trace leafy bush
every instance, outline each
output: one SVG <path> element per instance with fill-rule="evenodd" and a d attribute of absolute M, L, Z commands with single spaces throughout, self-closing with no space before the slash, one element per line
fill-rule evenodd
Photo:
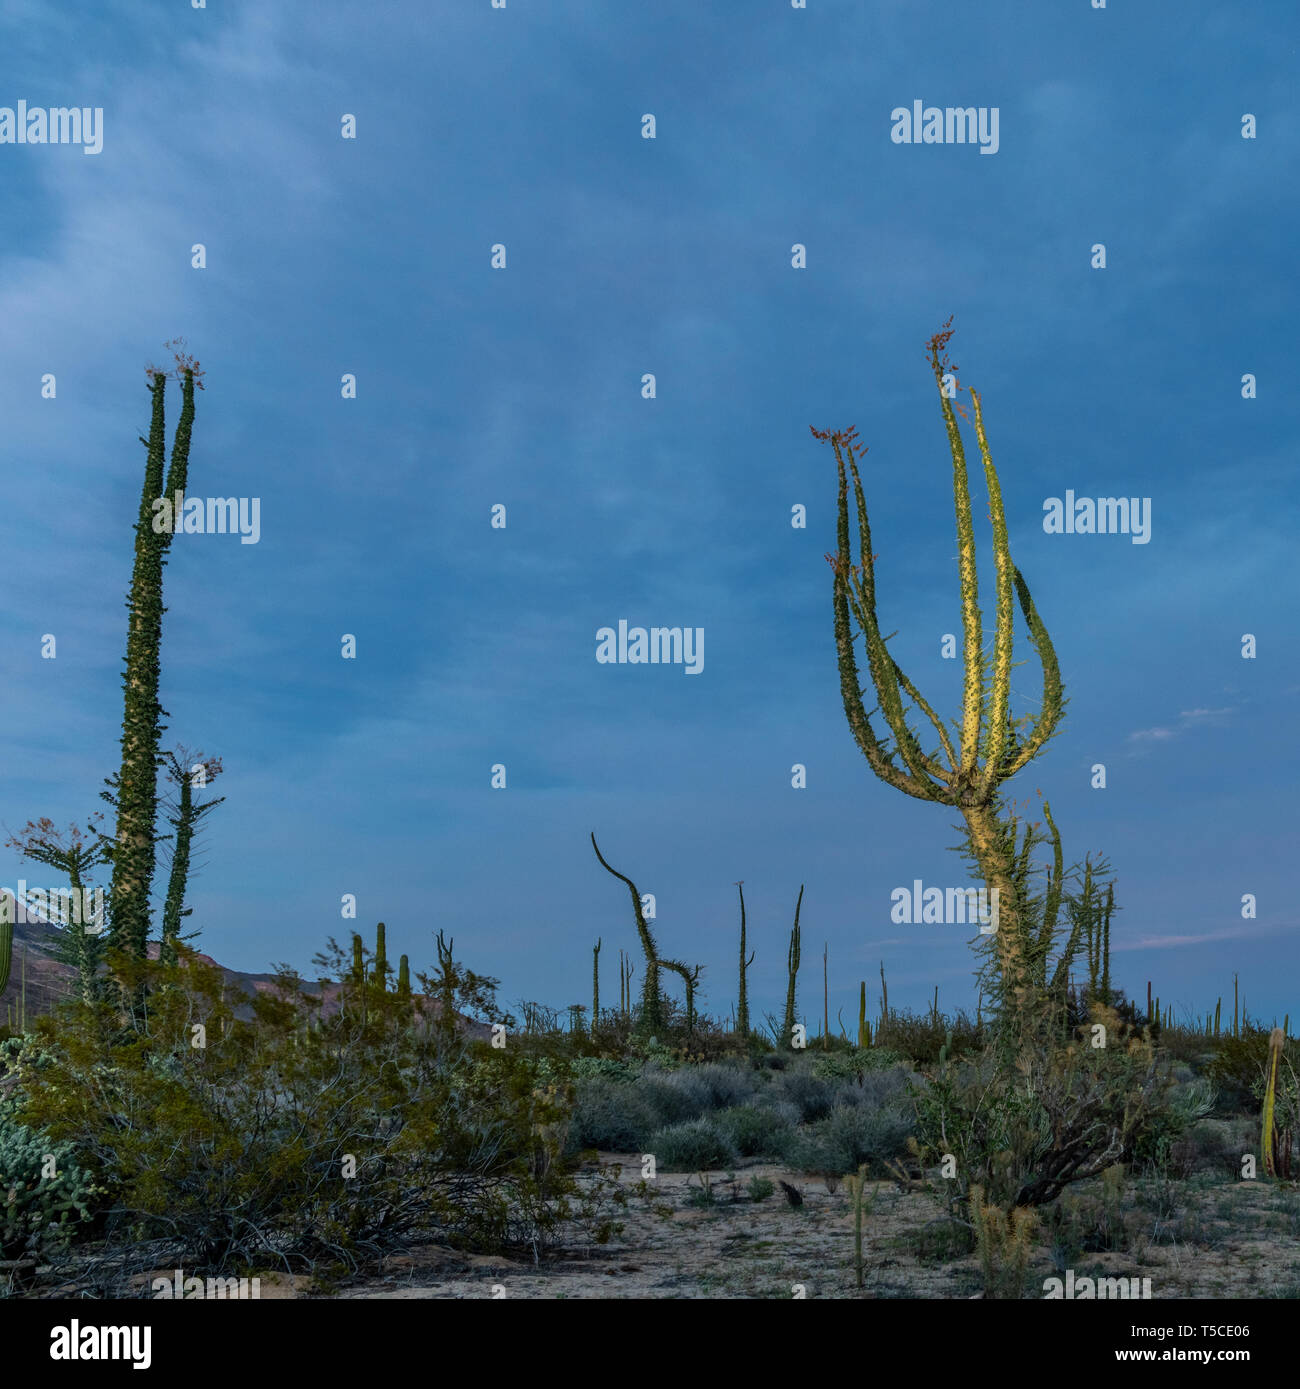
<path fill-rule="evenodd" d="M 883 1048 L 866 1048 L 822 1054 L 813 1059 L 812 1070 L 814 1075 L 826 1080 L 852 1080 L 856 1082 L 865 1074 L 894 1067 L 901 1064 L 907 1066 L 909 1061 L 901 1053 Z"/>
<path fill-rule="evenodd" d="M 1171 1087 L 1163 1104 L 1153 1108 L 1133 1146 L 1132 1161 L 1141 1166 L 1152 1164 L 1162 1169 L 1170 1163 L 1175 1147 L 1184 1134 L 1214 1110 L 1216 1096 L 1213 1085 L 1207 1080 L 1191 1080 Z"/>
<path fill-rule="evenodd" d="M 1255 1086 L 1263 1075 L 1268 1057 L 1270 1029 L 1250 1024 L 1242 1027 L 1240 1036 L 1224 1035 L 1218 1039 L 1216 1053 L 1206 1070 L 1206 1075 L 1215 1085 L 1219 1098 L 1219 1113 L 1226 1115 L 1256 1110 Z"/>
<path fill-rule="evenodd" d="M 729 1140 L 711 1120 L 698 1119 L 661 1128 L 649 1139 L 645 1151 L 654 1154 L 658 1167 L 666 1171 L 693 1172 L 729 1167 L 736 1161 L 737 1153 Z"/>
<path fill-rule="evenodd" d="M 977 1060 L 964 1060 L 935 1072 L 924 1086 L 912 1086 L 917 1116 L 918 1154 L 927 1166 L 952 1153 L 958 1161 L 954 1190 L 963 1202 L 974 1184 L 985 1190 L 990 1206 L 1005 1210 L 1050 1202 L 1070 1183 L 1097 1175 L 1116 1162 L 1130 1161 L 1143 1134 L 1159 1123 L 1169 1078 L 1148 1043 L 1132 1040 L 1096 1050 L 1076 1044 L 1027 1048 L 1014 1066 L 1000 1065 L 992 1049 Z"/>
<path fill-rule="evenodd" d="M 747 1191 L 751 1201 L 760 1202 L 775 1194 L 775 1186 L 769 1179 L 756 1175 L 751 1178 L 747 1185 Z"/>
<path fill-rule="evenodd" d="M 457 1032 L 454 1009 L 430 1007 L 430 1000 L 462 1002 L 461 982 L 480 990 L 485 981 L 449 961 L 415 1002 L 368 983 L 345 985 L 343 1011 L 322 1018 L 319 1001 L 287 970 L 251 1002 L 252 1021 L 236 1020 L 225 1000 L 221 973 L 186 950 L 180 965 L 115 960 L 128 989 L 138 980 L 150 984 L 148 1031 L 133 1033 L 107 1005 L 72 1005 L 34 1025 L 42 1055 L 19 1057 L 20 1121 L 76 1145 L 114 1191 L 107 1236 L 130 1246 L 165 1239 L 175 1257 L 202 1269 L 274 1261 L 311 1270 L 319 1264 L 348 1267 L 420 1232 L 468 1247 L 538 1249 L 558 1222 L 571 1214 L 590 1221 L 597 1240 L 614 1229 L 596 1210 L 610 1190 L 588 1202 L 559 1158 L 569 1115 L 565 1092 L 539 1083 L 535 1061 L 467 1040 Z M 348 976 L 347 963 L 336 948 L 320 960 Z"/>

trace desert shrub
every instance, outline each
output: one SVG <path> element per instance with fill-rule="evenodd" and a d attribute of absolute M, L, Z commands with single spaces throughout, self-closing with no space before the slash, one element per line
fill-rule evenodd
<path fill-rule="evenodd" d="M 832 1083 L 816 1075 L 807 1066 L 793 1066 L 773 1078 L 771 1093 L 774 1098 L 788 1102 L 798 1108 L 801 1118 L 805 1122 L 822 1118 L 830 1112 L 835 1099 L 835 1088 Z"/>
<path fill-rule="evenodd" d="M 134 1032 L 106 1005 L 70 1005 L 35 1023 L 40 1063 L 19 1057 L 20 1121 L 72 1143 L 113 1192 L 106 1233 L 112 1248 L 166 1239 L 171 1255 L 189 1266 L 218 1270 L 230 1264 L 349 1267 L 419 1233 L 475 1248 L 537 1250 L 566 1214 L 590 1221 L 598 1240 L 613 1232 L 560 1160 L 568 1117 L 567 1096 L 557 1086 L 540 1084 L 534 1059 L 466 1040 L 457 1030 L 455 1010 L 429 1007 L 431 998 L 463 1000 L 462 981 L 486 982 L 449 963 L 416 1003 L 369 983 L 344 985 L 344 1009 L 327 1018 L 294 975 L 281 971 L 273 990 L 253 997 L 251 1021 L 237 1020 L 226 1003 L 221 973 L 186 950 L 179 965 L 115 961 L 129 988 L 138 980 L 150 988 L 147 1031 Z M 349 974 L 342 953 L 332 946 L 339 974 Z"/>
<path fill-rule="evenodd" d="M 662 1124 L 659 1115 L 639 1086 L 598 1077 L 577 1083 L 575 1100 L 568 1130 L 567 1151 L 571 1153 L 589 1149 L 601 1149 L 619 1152 L 639 1151 L 645 1140 Z"/>
<path fill-rule="evenodd" d="M 981 1186 L 991 1207 L 1003 1210 L 1040 1205 L 1054 1199 L 1070 1183 L 1095 1176 L 1114 1163 L 1131 1160 L 1137 1143 L 1159 1117 L 1169 1083 L 1165 1070 L 1148 1043 L 1134 1040 L 1097 1049 L 1075 1043 L 1028 1047 L 1014 1065 L 1000 1064 L 991 1050 L 976 1060 L 963 1060 L 933 1072 L 928 1084 L 911 1086 L 917 1118 L 917 1153 L 928 1166 L 950 1153 L 957 1158 L 958 1173 L 952 1189 L 963 1203 L 972 1185 Z"/>
<path fill-rule="evenodd" d="M 712 1063 L 700 1065 L 674 1073 L 673 1082 L 686 1086 L 689 1080 L 693 1093 L 706 1096 L 706 1109 L 723 1109 L 743 1104 L 754 1095 L 757 1085 L 752 1072 L 739 1066 Z"/>
<path fill-rule="evenodd" d="M 650 1137 L 645 1150 L 654 1155 L 658 1168 L 672 1172 L 696 1172 L 731 1166 L 738 1156 L 730 1141 L 714 1122 L 706 1119 L 697 1119 L 664 1127 Z"/>
<path fill-rule="evenodd" d="M 860 1105 L 837 1106 L 827 1118 L 797 1135 L 787 1149 L 787 1160 L 794 1170 L 810 1174 L 846 1174 L 856 1172 L 864 1163 L 873 1172 L 882 1172 L 887 1161 L 901 1157 L 907 1150 L 907 1140 L 912 1130 L 912 1118 L 896 1108 L 871 1109 Z"/>
<path fill-rule="evenodd" d="M 1218 1113 L 1224 1116 L 1257 1110 L 1254 1087 L 1263 1074 L 1268 1056 L 1270 1030 L 1253 1024 L 1242 1027 L 1240 1036 L 1224 1035 L 1218 1039 L 1216 1053 L 1206 1070 L 1207 1077 L 1213 1082 L 1218 1094 Z"/>
<path fill-rule="evenodd" d="M 574 1057 L 567 1067 L 570 1075 L 577 1080 L 600 1078 L 605 1080 L 627 1084 L 634 1082 L 639 1074 L 639 1066 L 609 1057 Z"/>
<path fill-rule="evenodd" d="M 767 1199 L 775 1193 L 775 1186 L 769 1179 L 756 1175 L 751 1177 L 747 1185 L 747 1191 L 751 1201 L 760 1202 Z"/>
<path fill-rule="evenodd" d="M 1213 1085 L 1207 1080 L 1184 1079 L 1182 1083 L 1173 1083 L 1162 1104 L 1152 1107 L 1146 1122 L 1133 1144 L 1131 1162 L 1138 1167 L 1154 1166 L 1164 1169 L 1171 1161 L 1175 1147 L 1183 1136 L 1192 1126 L 1212 1112 L 1216 1099 Z M 1178 1082 L 1180 1068 L 1175 1067 L 1173 1079 Z M 1183 1067 L 1183 1071 L 1190 1077 L 1190 1071 Z"/>
<path fill-rule="evenodd" d="M 1169 1167 L 1171 1174 L 1180 1180 L 1186 1180 L 1200 1171 L 1223 1176 L 1239 1177 L 1241 1173 L 1241 1156 L 1251 1150 L 1258 1135 L 1252 1134 L 1243 1144 L 1234 1134 L 1232 1125 L 1228 1122 L 1206 1118 L 1194 1124 L 1173 1143 Z"/>
<path fill-rule="evenodd" d="M 714 1117 L 715 1124 L 731 1142 L 740 1157 L 766 1156 L 779 1158 L 784 1154 L 792 1126 L 789 1111 L 786 1106 L 746 1104 L 719 1111 Z"/>
<path fill-rule="evenodd" d="M 903 1105 L 907 1100 L 909 1084 L 914 1080 L 914 1074 L 906 1064 L 900 1064 L 887 1069 L 871 1070 L 860 1075 L 855 1082 L 842 1082 L 834 1087 L 833 1107 L 845 1105 L 858 1105 L 871 1109 Z"/>
<path fill-rule="evenodd" d="M 766 1072 L 777 1072 L 784 1071 L 789 1066 L 791 1058 L 789 1054 L 772 1048 L 769 1043 L 769 1049 L 754 1055 L 751 1059 L 751 1063 L 755 1070 Z"/>
<path fill-rule="evenodd" d="M 680 1123 L 701 1117 L 710 1107 L 711 1096 L 707 1087 L 695 1084 L 689 1077 L 680 1083 L 674 1080 L 677 1073 L 663 1073 L 655 1069 L 648 1069 L 635 1083 L 634 1089 L 655 1115 L 657 1128 Z"/>

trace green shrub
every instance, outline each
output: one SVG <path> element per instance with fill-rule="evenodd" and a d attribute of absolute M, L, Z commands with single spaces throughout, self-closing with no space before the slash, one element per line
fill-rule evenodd
<path fill-rule="evenodd" d="M 707 1089 L 690 1083 L 675 1083 L 673 1078 L 677 1073 L 665 1074 L 656 1070 L 649 1070 L 635 1082 L 634 1090 L 656 1117 L 658 1127 L 681 1123 L 701 1117 L 709 1106 L 709 1093 Z"/>
<path fill-rule="evenodd" d="M 822 1118 L 830 1112 L 835 1098 L 835 1087 L 828 1081 L 816 1075 L 805 1065 L 791 1067 L 774 1078 L 772 1085 L 772 1093 L 774 1097 L 794 1105 L 805 1122 Z"/>
<path fill-rule="evenodd" d="M 775 1193 L 775 1185 L 769 1179 L 756 1175 L 751 1177 L 747 1185 L 747 1191 L 751 1201 L 760 1202 L 767 1199 Z"/>
<path fill-rule="evenodd" d="M 640 1151 L 651 1133 L 661 1126 L 659 1115 L 636 1084 L 623 1083 L 602 1078 L 578 1082 L 567 1138 L 566 1150 L 571 1153 L 589 1149 L 600 1149 L 618 1152 Z"/>
<path fill-rule="evenodd" d="M 957 1174 L 952 1191 L 964 1202 L 972 1186 L 984 1188 L 989 1205 L 1003 1211 L 1050 1202 L 1070 1183 L 1095 1176 L 1114 1163 L 1130 1161 L 1144 1134 L 1162 1124 L 1161 1111 L 1169 1083 L 1165 1068 L 1146 1042 L 1115 1043 L 1105 1048 L 1055 1044 L 1027 1049 L 1015 1067 L 1000 1066 L 993 1052 L 945 1066 L 911 1088 L 916 1111 L 918 1152 L 924 1165 L 936 1165 L 946 1153 L 957 1157 Z"/>
<path fill-rule="evenodd" d="M 911 1065 L 901 1053 L 885 1048 L 856 1048 L 851 1050 L 823 1054 L 815 1057 L 811 1068 L 814 1075 L 827 1080 L 857 1080 L 866 1073 L 889 1069 L 898 1065 Z"/>
<path fill-rule="evenodd" d="M 907 1140 L 913 1129 L 912 1118 L 895 1108 L 872 1109 L 859 1105 L 838 1106 L 827 1118 L 797 1133 L 787 1149 L 786 1160 L 794 1170 L 807 1174 L 852 1174 L 864 1163 L 874 1172 L 883 1172 L 887 1161 L 902 1157 L 907 1151 Z"/>
<path fill-rule="evenodd" d="M 604 1184 L 593 1204 L 560 1159 L 569 1113 L 565 1091 L 540 1082 L 535 1060 L 458 1036 L 452 1011 L 431 1008 L 450 991 L 454 1008 L 485 981 L 450 963 L 417 1004 L 370 983 L 345 985 L 343 1011 L 322 1019 L 318 1001 L 287 971 L 251 1002 L 252 1020 L 238 1021 L 226 1003 L 221 973 L 184 949 L 179 965 L 114 960 L 128 989 L 139 976 L 150 988 L 147 1032 L 131 1033 L 109 1007 L 70 1005 L 34 1024 L 40 1055 L 19 1057 L 20 1099 L 15 1117 L 57 1141 L 75 1142 L 85 1161 L 115 1192 L 106 1237 L 127 1253 L 153 1238 L 169 1241 L 170 1256 L 202 1269 L 275 1263 L 311 1271 L 321 1264 L 348 1267 L 421 1234 L 471 1248 L 537 1250 L 567 1213 L 586 1219 L 598 1241 L 614 1231 L 596 1208 L 621 1197 Z M 337 978 L 349 973 L 341 950 L 321 959 Z"/>
<path fill-rule="evenodd" d="M 729 1140 L 711 1120 L 698 1119 L 663 1127 L 648 1140 L 646 1152 L 653 1154 L 660 1169 L 672 1172 L 697 1172 L 729 1167 L 734 1164 L 738 1154 Z"/>
<path fill-rule="evenodd" d="M 779 1159 L 785 1153 L 792 1127 L 790 1119 L 781 1106 L 746 1104 L 722 1110 L 714 1116 L 714 1122 L 718 1128 L 731 1142 L 738 1154 L 743 1157 L 766 1156 Z"/>

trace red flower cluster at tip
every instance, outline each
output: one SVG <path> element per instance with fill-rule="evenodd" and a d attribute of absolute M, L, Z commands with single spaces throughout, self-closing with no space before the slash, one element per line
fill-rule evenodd
<path fill-rule="evenodd" d="M 835 446 L 846 448 L 850 453 L 858 458 L 862 457 L 868 451 L 869 447 L 857 442 L 857 427 L 851 427 L 847 430 L 819 430 L 810 425 L 810 431 L 814 437 L 821 441 L 829 441 Z"/>

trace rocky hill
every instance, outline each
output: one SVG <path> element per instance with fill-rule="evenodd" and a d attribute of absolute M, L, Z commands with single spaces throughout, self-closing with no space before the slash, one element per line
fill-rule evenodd
<path fill-rule="evenodd" d="M 61 930 L 43 922 L 30 920 L 14 924 L 13 955 L 9 983 L 0 996 L 0 1025 L 18 1027 L 25 989 L 27 1019 L 47 1011 L 60 999 L 70 996 L 76 981 L 76 970 L 54 958 Z M 275 972 L 249 973 L 226 968 L 211 957 L 200 952 L 200 959 L 220 969 L 227 982 L 228 998 L 251 998 L 255 993 L 272 991 Z M 488 1025 L 461 1017 L 462 1032 L 475 1038 L 489 1039 L 492 1031 Z M 338 984 L 327 984 L 324 991 L 323 1016 L 330 1016 L 337 1010 Z M 322 991 L 318 981 L 303 980 L 304 991 L 314 995 Z M 236 1016 L 248 1018 L 252 1015 L 248 1002 L 235 1006 Z M 150 955 L 156 958 L 158 946 L 152 942 Z"/>

